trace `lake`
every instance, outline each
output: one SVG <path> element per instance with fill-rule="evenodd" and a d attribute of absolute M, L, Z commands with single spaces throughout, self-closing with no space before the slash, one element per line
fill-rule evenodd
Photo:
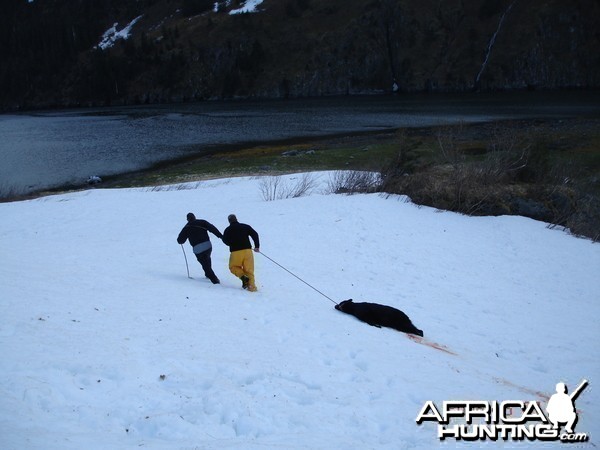
<path fill-rule="evenodd" d="M 600 92 L 571 91 L 550 93 L 526 92 L 495 94 L 413 94 L 390 96 L 338 97 L 313 99 L 215 102 L 32 112 L 0 115 L 0 195 L 23 194 L 70 184 L 82 184 L 92 175 L 105 176 L 149 168 L 157 163 L 200 154 L 224 145 L 264 142 L 295 138 L 457 123 L 469 123 L 522 118 L 562 118 L 600 114 Z"/>

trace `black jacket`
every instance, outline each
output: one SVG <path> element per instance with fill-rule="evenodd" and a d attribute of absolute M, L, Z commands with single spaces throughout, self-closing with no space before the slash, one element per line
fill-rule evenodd
<path fill-rule="evenodd" d="M 246 224 L 235 222 L 225 229 L 223 236 L 223 242 L 230 247 L 230 251 L 232 252 L 245 249 L 251 249 L 252 247 L 249 238 L 252 238 L 255 248 L 259 248 L 260 246 L 258 233 L 250 226 Z"/>
<path fill-rule="evenodd" d="M 223 237 L 220 231 L 213 225 L 205 220 L 200 219 L 196 219 L 186 225 L 181 231 L 176 241 L 180 244 L 185 243 L 189 238 L 190 245 L 193 247 L 203 242 L 209 241 L 209 236 L 207 231 L 209 231 L 219 238 Z"/>

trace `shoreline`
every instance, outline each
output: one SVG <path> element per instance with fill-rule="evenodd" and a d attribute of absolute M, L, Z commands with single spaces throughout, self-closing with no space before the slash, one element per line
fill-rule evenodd
<path fill-rule="evenodd" d="M 383 164 L 381 147 L 398 145 L 398 136 L 402 134 L 413 139 L 433 139 L 436 130 L 449 129 L 456 133 L 458 138 L 464 141 L 478 141 L 500 126 L 509 127 L 525 131 L 536 127 L 545 129 L 550 133 L 579 134 L 593 138 L 597 135 L 600 141 L 600 115 L 574 117 L 525 119 L 513 119 L 419 127 L 405 127 L 340 133 L 318 136 L 304 136 L 257 142 L 244 142 L 233 144 L 213 144 L 203 148 L 202 152 L 170 160 L 160 161 L 145 169 L 106 176 L 99 175 L 103 181 L 96 185 L 83 184 L 79 185 L 67 184 L 20 195 L 11 195 L 0 198 L 0 203 L 29 200 L 46 196 L 91 189 L 112 188 L 145 187 L 241 176 L 274 175 L 304 171 L 353 169 L 358 170 L 379 170 Z M 350 167 L 348 163 L 332 162 L 322 167 L 317 159 L 303 163 L 296 161 L 282 167 L 278 162 L 272 163 L 272 159 L 282 160 L 289 153 L 305 153 L 318 151 L 321 156 L 337 151 L 343 153 L 347 151 L 349 160 L 355 158 L 351 153 L 362 150 L 373 150 L 372 158 L 366 158 L 371 163 L 363 162 Z M 379 160 L 379 168 L 373 167 L 374 160 Z M 393 151 L 386 150 L 385 154 L 392 156 Z M 269 159 L 270 164 L 260 162 Z M 224 161 L 230 163 L 221 168 Z"/>

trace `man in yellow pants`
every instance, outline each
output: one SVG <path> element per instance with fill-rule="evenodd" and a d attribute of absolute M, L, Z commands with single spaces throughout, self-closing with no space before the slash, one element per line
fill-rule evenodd
<path fill-rule="evenodd" d="M 229 269 L 235 276 L 241 279 L 243 288 L 253 292 L 257 290 L 255 282 L 254 271 L 254 260 L 250 238 L 251 238 L 254 244 L 254 251 L 259 253 L 259 235 L 252 227 L 246 224 L 239 223 L 237 217 L 233 214 L 228 215 L 229 226 L 225 230 L 223 234 L 223 241 L 230 249 Z"/>

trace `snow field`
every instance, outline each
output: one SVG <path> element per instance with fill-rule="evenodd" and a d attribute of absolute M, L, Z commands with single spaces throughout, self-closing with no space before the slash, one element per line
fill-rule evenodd
<path fill-rule="evenodd" d="M 363 195 L 347 196 L 316 194 L 301 198 L 267 202 L 261 199 L 258 178 L 205 181 L 196 189 L 152 191 L 148 189 L 92 190 L 0 205 L 0 351 L 0 447 L 8 449 L 36 448 L 320 448 L 327 449 L 471 447 L 475 444 L 438 441 L 433 424 L 416 425 L 415 418 L 426 400 L 546 400 L 559 380 L 574 388 L 584 377 L 591 383 L 576 402 L 580 415 L 577 430 L 598 435 L 599 400 L 593 377 L 600 373 L 597 344 L 600 333 L 597 327 L 600 255 L 599 246 L 522 217 L 475 218 L 418 207 L 397 196 Z M 413 342 L 394 330 L 373 328 L 333 309 L 334 304 L 259 254 L 255 254 L 258 293 L 248 293 L 227 269 L 228 249 L 213 235 L 213 268 L 223 284 L 215 286 L 205 279 L 187 243 L 185 248 L 192 278 L 188 280 L 182 251 L 175 239 L 190 211 L 224 230 L 229 212 L 253 226 L 261 236 L 261 251 L 333 299 L 380 302 L 403 310 L 430 340 L 449 346 L 455 356 Z M 562 444 L 507 442 L 477 443 L 489 447 L 554 447 Z M 329 174 L 318 174 L 324 185 Z"/>

